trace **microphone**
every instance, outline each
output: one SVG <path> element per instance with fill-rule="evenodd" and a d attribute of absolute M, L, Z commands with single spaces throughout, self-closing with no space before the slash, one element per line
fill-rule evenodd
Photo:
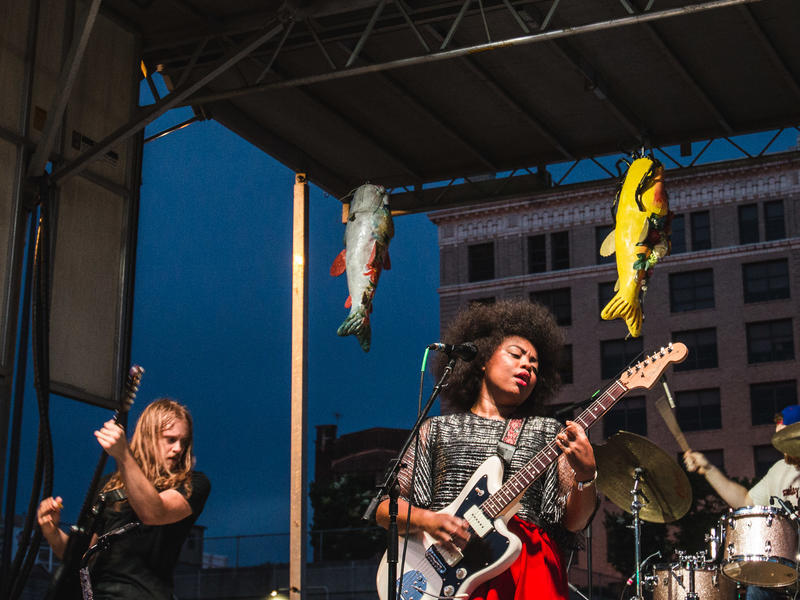
<path fill-rule="evenodd" d="M 661 558 L 661 554 L 660 550 L 646 557 L 640 564 L 639 571 L 641 574 L 641 571 L 652 558 L 657 557 Z M 626 582 L 625 586 L 631 586 L 635 580 L 636 574 L 635 572 L 631 576 Z"/>
<path fill-rule="evenodd" d="M 429 350 L 445 353 L 449 357 L 454 356 L 468 362 L 472 360 L 476 357 L 478 350 L 475 344 L 471 342 L 464 342 L 466 343 L 457 344 L 433 343 L 428 346 Z"/>
<path fill-rule="evenodd" d="M 774 501 L 776 501 L 782 509 L 786 512 L 789 519 L 793 521 L 798 521 L 798 517 L 793 506 L 789 503 L 776 496 L 770 496 L 770 506 L 774 505 Z"/>

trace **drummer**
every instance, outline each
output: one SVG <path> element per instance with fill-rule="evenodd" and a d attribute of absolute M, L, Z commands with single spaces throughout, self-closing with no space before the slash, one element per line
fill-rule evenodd
<path fill-rule="evenodd" d="M 776 496 L 793 506 L 798 505 L 798 491 L 800 487 L 800 457 L 793 457 L 786 454 L 770 468 L 766 475 L 749 490 L 728 478 L 700 452 L 688 450 L 683 455 L 687 471 L 697 472 L 705 477 L 708 482 L 724 501 L 733 508 L 749 506 L 768 506 L 772 496 Z M 790 425 L 800 422 L 800 405 L 792 405 L 783 409 L 776 417 L 776 432 Z M 747 592 L 747 600 L 764 600 L 776 597 L 771 590 L 749 585 Z"/>

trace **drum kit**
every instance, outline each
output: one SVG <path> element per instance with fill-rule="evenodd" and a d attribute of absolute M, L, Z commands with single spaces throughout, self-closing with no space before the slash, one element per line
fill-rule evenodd
<path fill-rule="evenodd" d="M 641 560 L 641 522 L 668 523 L 681 518 L 692 505 L 692 493 L 688 478 L 676 461 L 660 448 L 642 436 L 620 431 L 603 444 L 594 447 L 598 471 L 597 485 L 610 501 L 633 516 L 636 599 L 642 599 L 644 591 L 650 592 L 653 600 L 733 600 L 744 595 L 745 586 L 753 585 L 774 589 L 778 596 L 793 597 L 798 583 L 798 528 L 796 516 L 779 507 L 752 506 L 729 510 L 706 535 L 707 549 L 695 554 L 677 550 L 674 562 L 655 564 L 643 573 L 645 561 Z M 800 456 L 800 423 L 785 428 L 772 437 L 773 445 L 780 451 L 793 456 Z"/>

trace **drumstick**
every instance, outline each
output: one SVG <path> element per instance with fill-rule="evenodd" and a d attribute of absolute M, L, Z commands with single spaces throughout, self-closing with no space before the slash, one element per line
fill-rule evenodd
<path fill-rule="evenodd" d="M 682 451 L 687 452 L 690 448 L 686 439 L 678 424 L 674 414 L 667 402 L 665 397 L 663 396 L 654 403 L 657 409 L 664 420 L 668 428 L 677 442 Z"/>

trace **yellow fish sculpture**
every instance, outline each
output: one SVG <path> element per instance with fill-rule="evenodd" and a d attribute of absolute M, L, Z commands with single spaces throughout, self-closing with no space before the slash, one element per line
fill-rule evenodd
<path fill-rule="evenodd" d="M 631 337 L 640 337 L 643 317 L 642 301 L 653 266 L 670 251 L 670 229 L 671 215 L 663 179 L 664 168 L 660 162 L 651 156 L 641 156 L 632 162 L 624 176 L 612 209 L 615 213 L 615 227 L 603 242 L 600 251 L 601 256 L 609 256 L 616 252 L 616 263 L 618 276 L 613 297 L 600 313 L 603 320 L 624 319 Z"/>

